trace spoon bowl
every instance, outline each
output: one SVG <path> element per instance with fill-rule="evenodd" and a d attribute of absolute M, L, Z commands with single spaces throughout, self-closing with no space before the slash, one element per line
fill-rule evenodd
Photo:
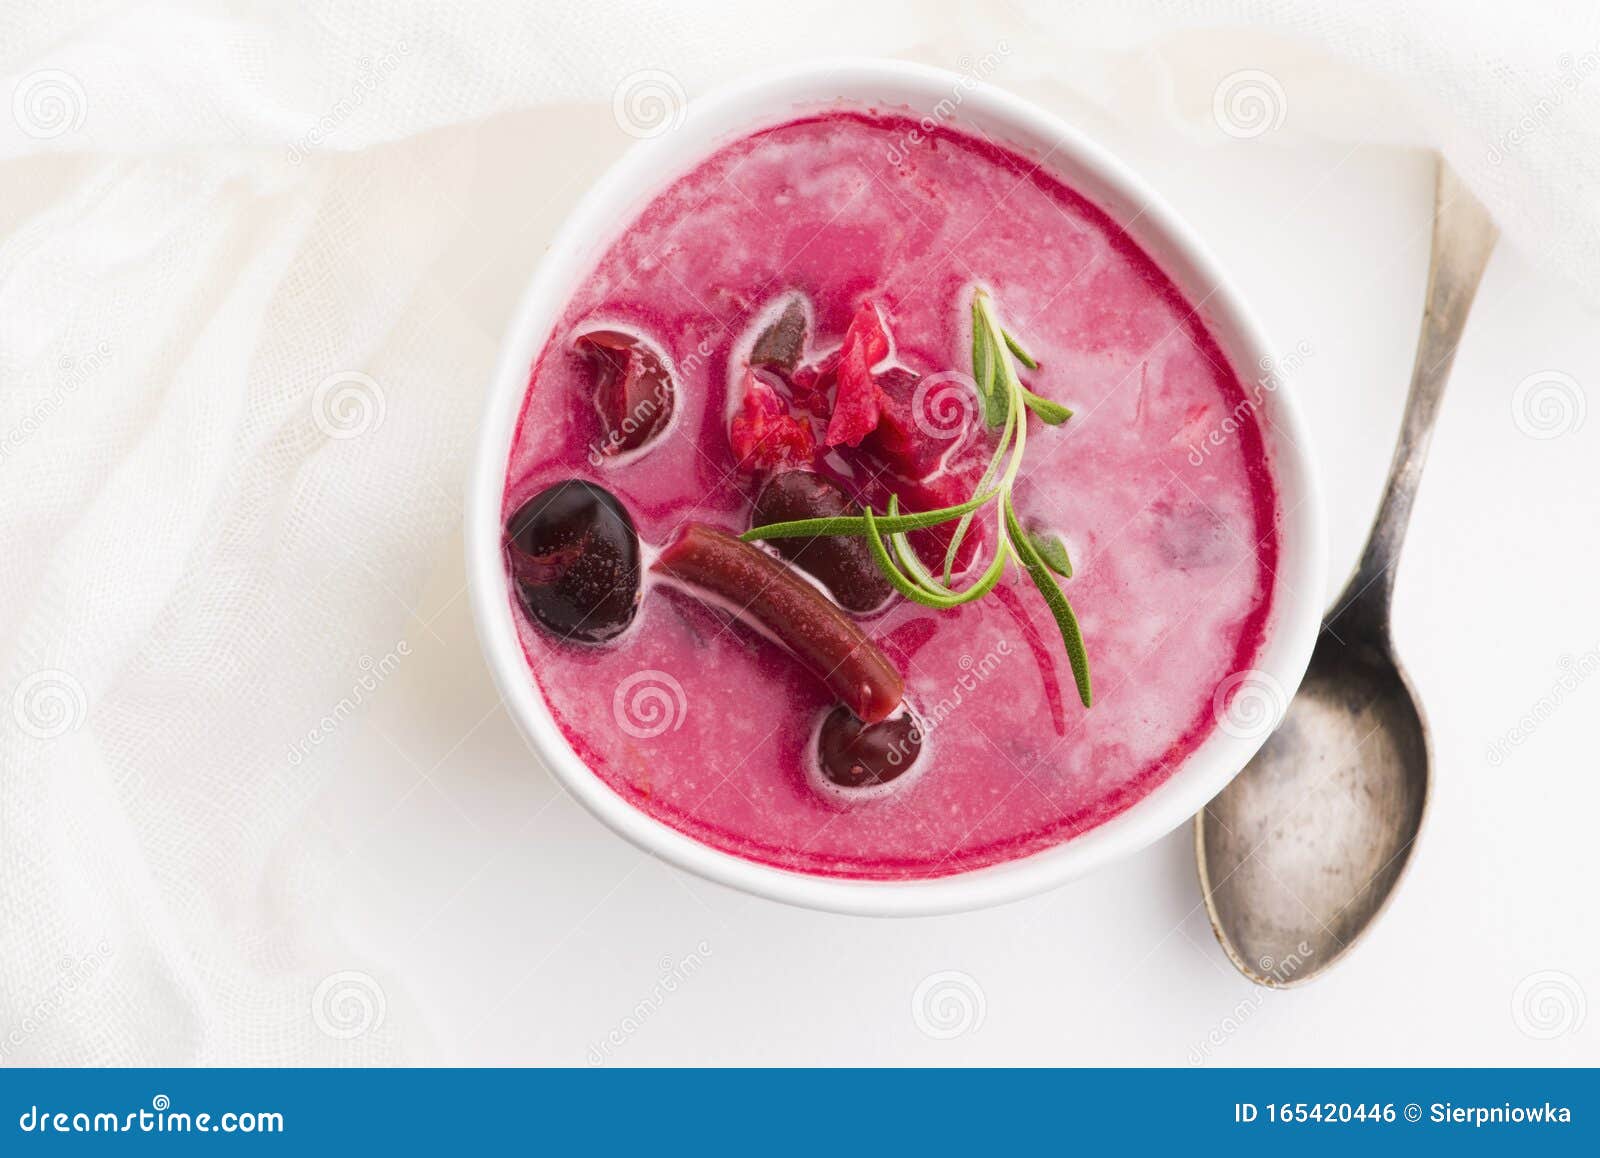
<path fill-rule="evenodd" d="M 1369 640 L 1339 639 L 1332 624 L 1321 639 L 1289 713 L 1244 772 L 1209 805 L 1197 826 L 1197 852 L 1201 881 L 1224 948 L 1239 969 L 1264 983 L 1285 986 L 1305 981 L 1342 954 L 1384 906 L 1404 870 L 1421 825 L 1428 794 L 1430 757 L 1427 725 L 1405 673 L 1386 648 Z"/>

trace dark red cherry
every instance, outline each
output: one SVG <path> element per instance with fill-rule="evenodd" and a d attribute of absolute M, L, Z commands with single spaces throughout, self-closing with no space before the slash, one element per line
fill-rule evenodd
<path fill-rule="evenodd" d="M 662 355 L 642 339 L 623 331 L 594 330 L 576 336 L 574 347 L 588 355 L 597 373 L 595 403 L 605 431 L 598 450 L 608 456 L 638 449 L 665 430 L 671 420 L 676 388 Z"/>
<path fill-rule="evenodd" d="M 804 352 L 807 333 L 807 321 L 804 303 L 800 297 L 795 296 L 788 299 L 782 312 L 756 339 L 749 359 L 750 365 L 772 367 L 786 373 L 795 370 Z"/>
<path fill-rule="evenodd" d="M 617 636 L 632 622 L 641 598 L 641 571 L 639 539 L 630 515 L 611 493 L 589 482 L 573 479 L 557 483 L 524 502 L 507 524 L 504 548 L 508 566 L 523 608 L 542 626 L 566 640 L 599 644 Z"/>
<path fill-rule="evenodd" d="M 889 783 L 909 770 L 921 752 L 922 736 L 915 719 L 907 712 L 871 725 L 865 724 L 843 705 L 835 708 L 824 721 L 818 739 L 818 759 L 823 774 L 832 783 L 844 788 L 866 788 Z"/>
<path fill-rule="evenodd" d="M 782 556 L 820 581 L 845 609 L 859 613 L 875 610 L 886 602 L 894 591 L 873 559 L 865 539 L 851 536 L 821 536 L 810 539 L 774 539 L 771 544 Z M 812 518 L 835 517 L 859 513 L 842 488 L 814 471 L 795 470 L 775 474 L 758 494 L 752 516 L 753 526 Z"/>

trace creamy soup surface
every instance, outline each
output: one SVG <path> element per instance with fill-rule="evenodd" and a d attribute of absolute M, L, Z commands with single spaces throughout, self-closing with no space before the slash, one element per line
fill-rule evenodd
<path fill-rule="evenodd" d="M 1094 706 L 1081 705 L 1054 620 L 1017 566 L 988 597 L 951 611 L 898 599 L 856 621 L 903 673 L 906 705 L 921 721 L 923 750 L 894 790 L 854 804 L 816 788 L 817 731 L 836 699 L 787 652 L 728 613 L 647 576 L 635 621 L 618 638 L 596 646 L 561 640 L 515 609 L 529 668 L 565 736 L 598 777 L 637 808 L 699 841 L 745 858 L 805 873 L 872 879 L 939 877 L 1028 855 L 1090 830 L 1146 796 L 1216 727 L 1218 689 L 1254 664 L 1270 616 L 1278 551 L 1278 497 L 1254 409 L 1196 310 L 1115 223 L 1033 160 L 951 126 L 928 132 L 895 112 L 834 109 L 735 140 L 657 195 L 599 257 L 535 363 L 509 463 L 505 515 L 557 480 L 581 477 L 608 489 L 633 516 L 648 559 L 688 521 L 744 532 L 762 477 L 741 467 L 728 430 L 753 338 L 787 300 L 805 302 L 807 358 L 825 361 L 865 302 L 876 306 L 894 346 L 889 364 L 920 376 L 971 369 L 970 301 L 981 284 L 1039 366 L 1026 385 L 1075 411 L 1059 428 L 1032 419 L 1015 496 L 1018 515 L 1061 536 L 1075 569 L 1061 584 L 1077 612 L 1093 669 Z M 601 328 L 638 334 L 664 353 L 675 385 L 671 425 L 637 452 L 601 454 L 607 435 L 595 406 L 595 360 L 574 345 L 579 334 Z M 887 486 L 923 507 L 965 499 L 995 437 L 976 419 L 950 438 L 942 472 L 899 482 L 847 446 L 827 464 L 882 510 Z M 987 517 L 972 532 L 976 564 L 992 557 L 996 532 Z"/>

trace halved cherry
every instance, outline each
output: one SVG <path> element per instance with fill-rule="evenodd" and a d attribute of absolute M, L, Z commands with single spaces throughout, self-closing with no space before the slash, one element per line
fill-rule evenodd
<path fill-rule="evenodd" d="M 793 371 L 799 364 L 803 355 L 807 336 L 807 319 L 803 300 L 797 295 L 789 298 L 781 314 L 759 334 L 753 345 L 749 360 L 751 366 L 768 366 L 786 373 Z"/>
<path fill-rule="evenodd" d="M 920 728 L 909 712 L 872 724 L 865 724 L 842 706 L 833 710 L 825 719 L 818 737 L 818 762 L 823 775 L 833 784 L 846 789 L 868 788 L 889 783 L 909 771 L 920 753 L 923 738 Z"/>
<path fill-rule="evenodd" d="M 624 331 L 600 329 L 580 333 L 574 340 L 574 347 L 589 356 L 597 371 L 595 402 L 605 432 L 599 448 L 601 454 L 612 455 L 639 449 L 667 428 L 674 408 L 676 388 L 662 355 L 642 338 Z"/>
<path fill-rule="evenodd" d="M 865 539 L 851 536 L 820 536 L 810 539 L 775 539 L 770 544 L 785 558 L 819 580 L 843 607 L 862 614 L 881 607 L 894 591 L 874 561 Z M 836 517 L 860 513 L 842 488 L 830 480 L 810 470 L 790 470 L 773 475 L 757 496 L 752 515 L 752 526 L 813 518 Z"/>
<path fill-rule="evenodd" d="M 787 649 L 861 720 L 871 723 L 888 717 L 902 701 L 904 685 L 897 668 L 845 613 L 779 559 L 729 534 L 703 524 L 690 523 L 663 550 L 651 569 L 749 620 Z"/>
<path fill-rule="evenodd" d="M 522 606 L 539 624 L 564 639 L 585 643 L 603 643 L 627 629 L 637 611 L 642 593 L 639 539 L 631 517 L 618 500 L 605 489 L 583 480 L 571 479 L 554 484 L 523 503 L 508 521 L 503 550 Z"/>

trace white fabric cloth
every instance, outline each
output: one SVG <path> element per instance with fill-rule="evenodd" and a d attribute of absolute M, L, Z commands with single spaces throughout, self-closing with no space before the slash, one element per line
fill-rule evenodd
<path fill-rule="evenodd" d="M 488 204 L 472 198 L 496 163 L 479 155 L 476 187 L 446 162 L 491 116 L 546 104 L 612 106 L 620 145 L 714 82 L 808 55 L 892 53 L 979 72 L 999 58 L 993 81 L 1090 101 L 1106 117 L 1175 121 L 1203 145 L 1269 147 L 1310 137 L 1441 146 L 1504 223 L 1508 240 L 1560 268 L 1591 301 L 1600 288 L 1600 15 L 1590 3 L 1212 2 L 793 4 L 503 3 L 174 3 L 108 7 L 35 0 L 0 16 L 0 294 L 0 1063 L 310 1063 L 433 1060 L 401 984 L 375 990 L 345 948 L 321 895 L 338 862 L 319 846 L 311 799 L 340 773 L 336 733 L 357 690 L 385 677 L 419 590 L 459 519 L 458 484 L 495 348 L 434 279 L 465 219 L 491 237 L 552 191 L 536 184 Z M 391 144 L 428 132 L 445 161 L 419 181 L 415 156 Z"/>

